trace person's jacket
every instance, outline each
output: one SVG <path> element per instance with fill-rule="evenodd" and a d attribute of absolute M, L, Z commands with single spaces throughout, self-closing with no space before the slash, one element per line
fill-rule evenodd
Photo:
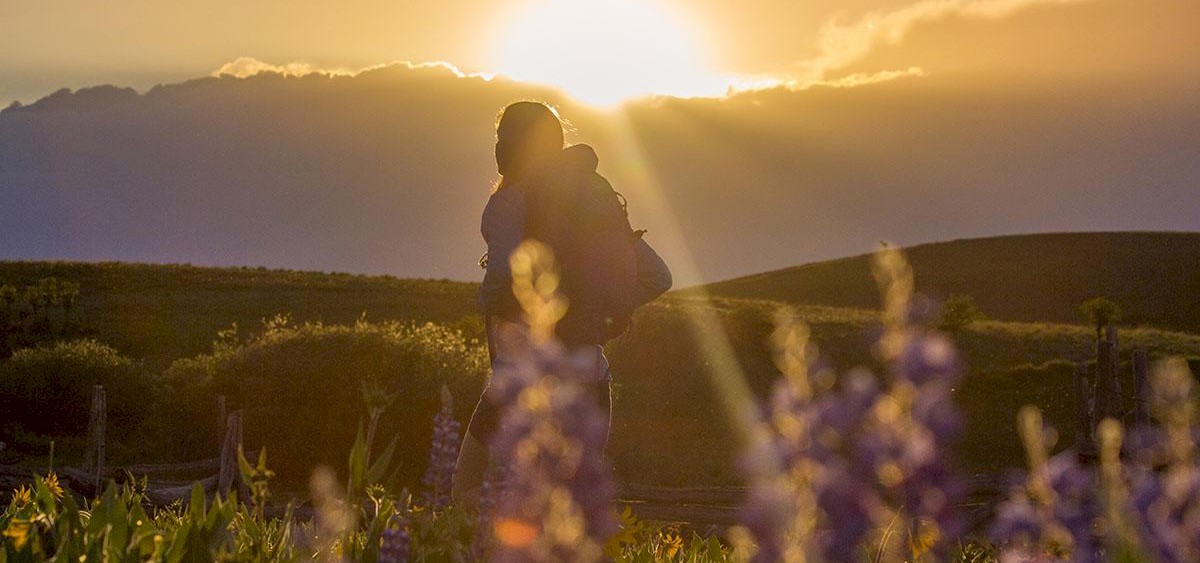
<path fill-rule="evenodd" d="M 514 186 L 505 186 L 493 193 L 485 207 L 481 222 L 481 233 L 487 245 L 487 266 L 478 296 L 479 309 L 486 315 L 515 320 L 521 315 L 513 293 L 509 258 L 518 245 L 526 238 L 527 205 L 524 192 Z M 648 303 L 672 287 L 672 275 L 664 260 L 640 237 L 635 246 L 637 261 L 637 281 L 635 303 L 641 305 Z M 562 155 L 568 166 L 589 167 L 594 172 L 598 161 L 593 150 L 588 145 L 575 145 L 564 150 Z"/>

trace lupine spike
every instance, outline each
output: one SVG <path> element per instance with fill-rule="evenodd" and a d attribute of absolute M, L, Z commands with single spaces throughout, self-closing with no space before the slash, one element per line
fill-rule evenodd
<path fill-rule="evenodd" d="M 448 387 L 443 385 L 441 392 L 441 408 L 434 418 L 434 429 L 430 453 L 429 465 L 421 483 L 426 487 L 424 498 L 426 505 L 435 510 L 441 509 L 450 505 L 454 475 L 460 444 L 460 434 L 461 424 L 453 418 L 453 399 Z"/>

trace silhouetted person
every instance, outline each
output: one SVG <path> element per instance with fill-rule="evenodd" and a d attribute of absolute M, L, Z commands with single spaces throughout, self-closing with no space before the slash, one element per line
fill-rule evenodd
<path fill-rule="evenodd" d="M 523 324 L 522 311 L 513 293 L 509 257 L 521 242 L 530 238 L 550 246 L 562 276 L 561 288 L 568 300 L 568 310 L 555 329 L 555 337 L 571 349 L 595 353 L 594 395 L 611 418 L 610 393 L 611 373 L 601 345 L 626 329 L 634 309 L 665 293 L 672 285 L 671 273 L 665 263 L 628 223 L 622 198 L 596 170 L 599 161 L 592 147 L 581 144 L 564 148 L 563 126 L 555 111 L 543 103 L 526 101 L 511 104 L 503 111 L 497 125 L 496 160 L 501 179 L 484 210 L 480 229 L 487 245 L 486 272 L 479 293 L 479 307 L 484 315 L 493 370 L 506 360 L 506 352 L 498 344 L 497 333 L 509 326 Z M 488 443 L 500 425 L 506 405 L 492 403 L 485 389 L 468 426 L 456 472 L 454 495 L 459 502 L 474 504 L 488 464 Z"/>

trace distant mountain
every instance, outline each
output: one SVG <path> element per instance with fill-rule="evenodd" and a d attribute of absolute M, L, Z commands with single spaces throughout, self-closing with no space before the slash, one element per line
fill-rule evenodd
<path fill-rule="evenodd" d="M 881 238 L 900 244 L 1021 232 L 1140 230 L 1200 230 L 1200 84 L 1186 76 L 1156 76 L 1152 88 L 1058 74 L 1016 83 L 968 72 L 935 74 L 857 86 L 762 90 L 720 99 L 654 99 L 635 103 L 616 113 L 582 107 L 549 89 L 503 80 L 463 76 L 448 68 L 396 64 L 348 76 L 259 74 L 248 78 L 208 77 L 139 92 L 111 86 L 57 92 L 37 102 L 0 111 L 0 259 L 63 259 L 243 265 L 478 280 L 479 215 L 496 178 L 492 153 L 494 118 L 513 99 L 536 98 L 558 103 L 576 131 L 570 140 L 597 146 L 602 170 L 629 199 L 634 222 L 665 255 L 681 286 L 869 251 Z"/>
<path fill-rule="evenodd" d="M 1022 235 L 965 240 L 919 245 L 904 250 L 912 266 L 917 290 L 938 299 L 959 293 L 971 296 L 985 313 L 997 320 L 1079 322 L 1076 309 L 1080 301 L 1101 295 L 1116 301 L 1124 310 L 1123 324 L 1142 325 L 1200 334 L 1200 233 L 1163 233 L 1131 232 Z M 703 286 L 712 294 L 720 296 L 777 300 L 800 304 L 866 308 L 879 308 L 879 291 L 872 281 L 870 255 L 808 264 Z"/>

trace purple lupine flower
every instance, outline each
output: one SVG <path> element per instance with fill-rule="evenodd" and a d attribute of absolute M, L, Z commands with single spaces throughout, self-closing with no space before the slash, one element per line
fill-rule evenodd
<path fill-rule="evenodd" d="M 424 494 L 425 505 L 435 510 L 444 508 L 450 504 L 454 475 L 460 444 L 460 423 L 453 418 L 452 397 L 447 387 L 443 386 L 441 410 L 434 416 L 434 426 L 429 465 L 421 483 L 427 488 Z"/>
<path fill-rule="evenodd" d="M 771 483 L 760 482 L 749 491 L 745 506 L 739 514 L 741 522 L 756 540 L 758 548 L 750 563 L 771 563 L 783 560 L 788 539 L 785 533 L 791 526 L 794 512 L 794 505 L 792 501 L 792 492 L 786 484 L 775 481 Z"/>
<path fill-rule="evenodd" d="M 396 516 L 382 532 L 378 563 L 407 563 L 410 557 L 411 537 L 408 528 L 408 518 Z"/>
<path fill-rule="evenodd" d="M 1094 535 L 1094 525 L 1102 510 L 1097 495 L 1099 484 L 1093 471 L 1079 464 L 1075 451 L 1067 451 L 1051 458 L 1040 468 L 1034 469 L 1029 479 L 1030 486 L 1016 486 L 1010 497 L 999 506 L 992 528 L 993 539 L 1002 547 L 1002 561 L 1034 561 L 1046 543 L 1070 547 L 1071 561 L 1081 563 L 1099 561 L 1098 548 Z"/>
<path fill-rule="evenodd" d="M 608 434 L 608 418 L 593 395 L 595 350 L 584 350 L 573 356 L 554 343 L 524 345 L 512 365 L 498 364 L 492 387 L 511 406 L 504 414 L 500 430 L 491 443 L 492 458 L 505 466 L 506 479 L 496 501 L 496 513 L 492 527 L 496 542 L 493 559 L 499 561 L 583 561 L 600 559 L 602 545 L 618 528 L 610 505 L 616 488 L 602 454 Z M 581 538 L 572 529 L 584 533 Z"/>
<path fill-rule="evenodd" d="M 1158 561 L 1175 562 L 1200 560 L 1200 467 L 1196 458 L 1196 446 L 1199 429 L 1194 424 L 1195 395 L 1193 378 L 1181 361 L 1175 360 L 1160 364 L 1155 371 L 1151 385 L 1151 407 L 1158 426 L 1138 428 L 1127 436 L 1124 445 L 1130 463 L 1124 468 L 1128 476 L 1129 512 L 1137 516 L 1136 534 L 1146 556 Z"/>
<path fill-rule="evenodd" d="M 961 370 L 952 346 L 938 336 L 907 332 L 901 352 L 893 362 L 891 384 L 885 387 L 866 370 L 853 370 L 843 377 L 838 387 L 809 400 L 796 396 L 789 381 L 778 382 L 771 400 L 771 439 L 764 441 L 781 466 L 780 474 L 803 481 L 790 488 L 778 486 L 778 478 L 767 475 L 752 477 L 751 504 L 742 519 L 759 544 L 759 561 L 778 559 L 780 537 L 795 529 L 797 518 L 816 518 L 818 529 L 812 538 L 793 537 L 783 542 L 809 541 L 822 558 L 833 561 L 858 560 L 865 540 L 899 514 L 903 517 L 899 535 L 903 545 L 933 544 L 928 548 L 941 551 L 961 532 L 964 521 L 957 508 L 966 491 L 962 480 L 953 469 L 951 451 L 962 431 L 962 417 L 953 403 L 952 388 Z M 780 516 L 779 511 L 804 506 L 804 494 L 812 494 L 814 514 Z M 922 537 L 921 529 L 931 526 L 937 531 Z"/>
<path fill-rule="evenodd" d="M 1141 524 L 1138 528 L 1143 547 L 1154 560 L 1172 563 L 1200 560 L 1200 469 L 1194 467 L 1180 470 L 1170 469 L 1160 475 L 1144 469 L 1135 472 L 1131 489 L 1131 499 Z"/>

